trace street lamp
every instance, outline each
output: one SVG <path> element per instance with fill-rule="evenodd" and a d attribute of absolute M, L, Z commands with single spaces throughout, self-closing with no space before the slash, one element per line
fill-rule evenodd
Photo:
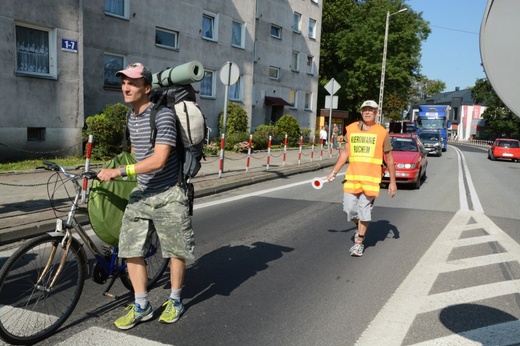
<path fill-rule="evenodd" d="M 380 119 L 379 120 L 380 124 L 383 124 L 383 114 L 382 110 L 383 104 L 384 84 L 386 64 L 387 48 L 388 37 L 389 25 L 390 16 L 400 13 L 404 12 L 408 10 L 407 8 L 402 8 L 402 9 L 394 13 L 387 12 L 386 21 L 385 33 L 384 40 L 384 45 L 383 54 L 382 67 L 380 87 L 379 104 Z"/>

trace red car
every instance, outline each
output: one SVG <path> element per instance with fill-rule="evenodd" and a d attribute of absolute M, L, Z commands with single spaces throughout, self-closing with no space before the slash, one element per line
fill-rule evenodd
<path fill-rule="evenodd" d="M 501 139 L 496 139 L 490 148 L 488 152 L 488 159 L 492 160 L 501 159 L 509 159 L 513 161 L 520 161 L 520 141 L 516 139 L 500 138 Z"/>
<path fill-rule="evenodd" d="M 400 183 L 413 184 L 414 189 L 419 189 L 422 181 L 426 178 L 426 174 L 428 163 L 427 152 L 419 138 L 414 134 L 390 134 L 393 149 L 392 151 L 395 163 L 396 177 L 396 182 Z M 382 183 L 385 184 L 390 183 L 388 170 L 385 166 L 383 173 Z"/>

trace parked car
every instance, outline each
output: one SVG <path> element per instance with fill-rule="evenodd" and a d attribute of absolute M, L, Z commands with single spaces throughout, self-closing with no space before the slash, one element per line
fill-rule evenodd
<path fill-rule="evenodd" d="M 422 130 L 418 135 L 424 146 L 428 154 L 433 154 L 439 157 L 443 156 L 442 155 L 442 137 L 440 132 L 435 130 Z"/>
<path fill-rule="evenodd" d="M 491 146 L 488 151 L 488 159 L 492 160 L 501 159 L 508 159 L 519 162 L 520 160 L 520 141 L 516 139 L 500 138 L 495 140 Z"/>
<path fill-rule="evenodd" d="M 413 134 L 390 134 L 393 149 L 392 151 L 394 159 L 396 174 L 396 182 L 404 184 L 413 184 L 414 189 L 419 189 L 423 180 L 426 179 L 426 175 L 428 163 L 427 152 L 417 135 Z M 383 171 L 382 183 L 386 185 L 390 182 L 388 168 L 384 166 Z"/>

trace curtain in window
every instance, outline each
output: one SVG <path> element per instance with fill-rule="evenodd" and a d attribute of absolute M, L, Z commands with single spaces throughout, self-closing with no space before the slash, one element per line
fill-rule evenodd
<path fill-rule="evenodd" d="M 203 16 L 202 29 L 202 33 L 203 37 L 212 39 L 213 37 L 213 20 L 215 19 L 209 16 L 205 15 Z"/>
<path fill-rule="evenodd" d="M 49 34 L 48 32 L 26 27 L 16 26 L 16 40 L 17 62 L 17 71 L 21 71 L 28 72 L 48 74 L 49 72 Z"/>
<path fill-rule="evenodd" d="M 230 99 L 235 100 L 241 100 L 241 76 L 240 76 L 235 84 L 231 85 L 229 88 Z"/>
<path fill-rule="evenodd" d="M 126 0 L 105 0 L 105 11 L 111 13 L 116 14 L 122 16 L 124 16 L 124 1 Z"/>
<path fill-rule="evenodd" d="M 242 27 L 240 23 L 234 22 L 233 21 L 232 30 L 232 44 L 236 46 L 241 46 L 242 42 L 241 41 Z"/>
<path fill-rule="evenodd" d="M 206 71 L 203 79 L 200 84 L 200 91 L 201 95 L 208 96 L 213 96 L 212 90 L 213 80 L 213 72 L 208 72 Z"/>

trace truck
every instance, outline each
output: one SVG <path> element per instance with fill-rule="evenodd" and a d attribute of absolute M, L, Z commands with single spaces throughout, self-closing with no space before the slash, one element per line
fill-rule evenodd
<path fill-rule="evenodd" d="M 416 124 L 416 132 L 418 136 L 423 131 L 438 130 L 442 137 L 442 151 L 447 151 L 447 141 L 448 129 L 451 125 L 449 119 L 450 106 L 446 105 L 419 105 L 419 111 L 415 120 Z"/>

